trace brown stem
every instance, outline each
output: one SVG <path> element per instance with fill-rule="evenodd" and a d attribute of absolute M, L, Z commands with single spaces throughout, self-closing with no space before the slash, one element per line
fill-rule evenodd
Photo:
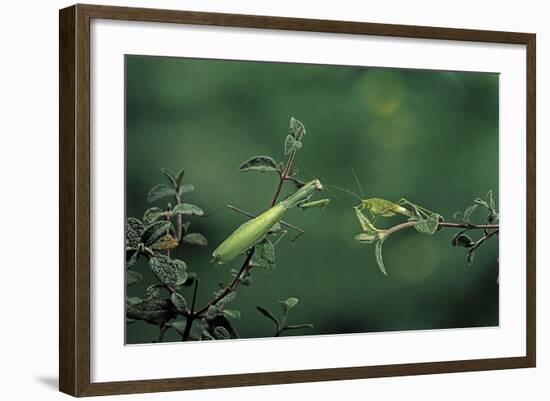
<path fill-rule="evenodd" d="M 183 220 L 182 214 L 178 214 L 176 217 L 176 238 L 179 244 L 182 238 L 182 234 Z M 179 194 L 179 188 L 176 188 L 176 196 L 175 194 L 176 205 L 181 204 L 182 200 L 180 195 Z"/>
<path fill-rule="evenodd" d="M 235 290 L 238 286 L 240 282 L 241 276 L 244 276 L 248 270 L 254 251 L 254 247 L 249 250 L 241 268 L 229 285 L 214 298 L 201 308 L 195 312 L 194 311 L 194 316 L 198 316 L 206 312 L 210 306 L 214 305 L 218 302 L 229 293 Z"/>
<path fill-rule="evenodd" d="M 197 315 L 194 312 L 196 299 L 199 280 L 197 279 L 196 278 L 193 294 L 191 305 L 191 308 L 186 318 L 186 323 L 183 334 L 182 335 L 182 341 L 188 341 L 192 326 L 193 322 Z"/>

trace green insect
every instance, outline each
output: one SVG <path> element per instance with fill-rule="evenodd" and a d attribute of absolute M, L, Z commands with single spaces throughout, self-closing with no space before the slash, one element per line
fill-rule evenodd
<path fill-rule="evenodd" d="M 216 264 L 223 264 L 231 261 L 261 241 L 270 230 L 275 225 L 280 221 L 286 211 L 291 208 L 296 206 L 300 207 L 313 207 L 312 205 L 306 206 L 309 200 L 315 192 L 323 189 L 321 182 L 316 179 L 305 184 L 294 193 L 285 199 L 256 217 L 246 222 L 239 227 L 225 240 L 215 249 L 212 255 Z"/>
<path fill-rule="evenodd" d="M 298 206 L 304 210 L 315 207 L 319 207 L 323 209 L 327 207 L 330 202 L 330 199 L 322 199 L 316 201 L 306 202 L 299 205 Z"/>

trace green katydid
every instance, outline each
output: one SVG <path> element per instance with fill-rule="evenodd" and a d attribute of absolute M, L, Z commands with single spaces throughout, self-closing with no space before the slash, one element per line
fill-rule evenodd
<path fill-rule="evenodd" d="M 303 185 L 295 192 L 279 203 L 252 219 L 246 222 L 239 227 L 225 240 L 214 250 L 213 255 L 214 261 L 218 264 L 223 264 L 231 261 L 248 250 L 261 241 L 272 228 L 280 221 L 287 210 L 295 206 L 307 208 L 317 206 L 326 206 L 327 200 L 313 205 L 309 200 L 315 192 L 323 189 L 323 186 L 319 180 L 315 179 Z"/>
<path fill-rule="evenodd" d="M 440 215 L 418 205 L 414 204 L 403 198 L 396 202 L 380 198 L 370 198 L 364 199 L 363 191 L 358 178 L 352 167 L 352 171 L 361 194 L 361 197 L 355 193 L 344 188 L 336 187 L 332 187 L 346 192 L 358 198 L 360 202 L 354 209 L 358 220 L 362 229 L 361 233 L 355 236 L 355 240 L 360 243 L 371 243 L 375 242 L 375 254 L 377 263 L 383 274 L 387 274 L 385 268 L 382 257 L 382 245 L 385 239 L 393 233 L 403 228 L 414 227 L 418 232 L 430 235 L 436 232 L 442 219 Z M 388 229 L 382 229 L 378 228 L 374 225 L 379 217 L 391 217 L 397 215 L 401 215 L 407 217 L 407 222 L 398 225 Z M 373 221 L 363 212 L 368 211 Z"/>

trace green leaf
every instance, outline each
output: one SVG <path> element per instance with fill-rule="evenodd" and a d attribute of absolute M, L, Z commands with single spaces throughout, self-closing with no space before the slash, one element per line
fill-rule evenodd
<path fill-rule="evenodd" d="M 469 219 L 471 215 L 475 212 L 478 206 L 478 204 L 474 204 L 466 209 L 464 212 L 464 217 L 465 221 L 469 222 Z"/>
<path fill-rule="evenodd" d="M 172 249 L 178 246 L 178 240 L 168 233 L 160 238 L 153 244 L 149 247 L 154 250 L 163 250 Z"/>
<path fill-rule="evenodd" d="M 140 251 L 139 250 L 135 250 L 132 248 L 128 248 L 126 253 L 127 259 L 127 268 L 131 268 L 132 267 L 136 264 L 138 259 L 140 255 Z M 130 255 L 129 257 L 127 256 Z"/>
<path fill-rule="evenodd" d="M 293 136 L 291 135 L 287 135 L 284 145 L 284 155 L 288 155 L 293 152 L 299 150 L 302 146 L 302 142 L 298 140 Z"/>
<path fill-rule="evenodd" d="M 278 327 L 280 323 L 279 321 L 269 309 L 268 311 L 268 309 L 258 305 L 256 308 L 261 313 L 266 317 L 271 320 L 272 320 Z"/>
<path fill-rule="evenodd" d="M 134 284 L 142 280 L 142 275 L 139 273 L 131 270 L 127 270 L 126 273 L 126 286 L 129 286 Z"/>
<path fill-rule="evenodd" d="M 164 211 L 157 207 L 153 207 L 146 210 L 144 214 L 143 219 L 145 225 L 149 225 L 156 221 L 160 218 L 165 215 Z"/>
<path fill-rule="evenodd" d="M 453 214 L 453 218 L 458 221 L 465 221 L 463 212 L 459 211 L 458 211 Z"/>
<path fill-rule="evenodd" d="M 231 291 L 221 299 L 218 302 L 218 304 L 225 304 L 231 302 L 235 300 L 237 296 L 236 292 L 232 291 Z"/>
<path fill-rule="evenodd" d="M 255 252 L 253 256 L 253 264 L 258 267 L 266 269 L 272 271 L 275 267 L 276 258 L 275 257 L 275 248 L 272 242 L 268 239 L 264 238 L 261 242 L 257 244 L 255 248 Z"/>
<path fill-rule="evenodd" d="M 235 319 L 240 319 L 241 317 L 241 312 L 237 310 L 224 309 L 223 312 L 224 316 Z"/>
<path fill-rule="evenodd" d="M 288 311 L 296 306 L 299 302 L 299 300 L 298 299 L 294 297 L 291 297 L 283 301 L 281 300 L 278 302 L 282 305 L 285 312 Z"/>
<path fill-rule="evenodd" d="M 307 324 L 288 325 L 284 327 L 284 330 L 303 329 L 304 328 L 314 328 L 314 326 L 313 324 L 309 324 L 305 323 Z"/>
<path fill-rule="evenodd" d="M 151 301 L 151 300 L 160 298 L 160 288 L 163 286 L 160 284 L 156 284 L 149 286 L 145 291 L 144 300 L 147 301 Z"/>
<path fill-rule="evenodd" d="M 305 135 L 306 131 L 304 126 L 300 121 L 293 117 L 291 117 L 289 125 L 289 129 L 290 133 L 296 140 L 300 141 L 304 135 Z"/>
<path fill-rule="evenodd" d="M 174 188 L 177 187 L 176 178 L 173 173 L 169 170 L 165 168 L 161 168 L 161 171 L 166 177 L 173 186 Z"/>
<path fill-rule="evenodd" d="M 183 261 L 171 258 L 165 255 L 156 255 L 149 260 L 149 265 L 151 269 L 161 282 L 167 285 L 173 285 L 178 286 L 183 284 L 187 278 L 186 265 Z"/>
<path fill-rule="evenodd" d="M 157 221 L 146 227 L 141 237 L 141 242 L 143 242 L 146 246 L 150 246 L 156 242 L 162 237 L 166 235 L 168 231 L 171 224 L 169 221 Z"/>
<path fill-rule="evenodd" d="M 184 297 L 180 294 L 174 291 L 171 295 L 171 300 L 176 310 L 180 313 L 186 313 L 187 309 L 187 303 Z"/>
<path fill-rule="evenodd" d="M 216 339 L 221 340 L 229 339 L 232 337 L 231 336 L 227 329 L 222 326 L 217 326 L 214 330 L 213 334 Z"/>
<path fill-rule="evenodd" d="M 377 239 L 377 236 L 375 235 L 365 233 L 361 233 L 357 235 L 356 235 L 354 239 L 358 242 L 361 243 L 369 243 L 369 244 L 373 242 Z"/>
<path fill-rule="evenodd" d="M 183 284 L 184 287 L 188 287 L 192 286 L 197 278 L 197 274 L 196 273 L 188 272 L 187 276 L 187 280 Z"/>
<path fill-rule="evenodd" d="M 417 231 L 423 234 L 432 235 L 436 232 L 439 226 L 440 216 L 435 213 L 431 213 L 427 218 L 419 220 L 417 224 L 414 227 Z"/>
<path fill-rule="evenodd" d="M 254 171 L 261 172 L 279 171 L 279 168 L 277 164 L 274 159 L 268 156 L 263 155 L 259 156 L 255 156 L 250 159 L 246 161 L 239 167 L 239 171 L 242 172 Z"/>
<path fill-rule="evenodd" d="M 126 317 L 131 319 L 140 320 L 144 320 L 151 324 L 160 325 L 165 323 L 176 316 L 175 310 L 170 302 L 166 300 L 153 299 L 149 301 L 144 300 L 142 303 L 135 305 L 128 305 L 126 311 Z"/>
<path fill-rule="evenodd" d="M 178 173 L 175 178 L 176 183 L 176 187 L 179 187 L 181 184 L 182 179 L 185 173 L 185 169 L 181 169 Z"/>
<path fill-rule="evenodd" d="M 182 203 L 177 205 L 176 205 L 172 211 L 173 214 L 192 215 L 198 216 L 202 216 L 204 215 L 204 211 L 197 206 L 192 204 Z"/>
<path fill-rule="evenodd" d="M 183 242 L 194 245 L 206 246 L 208 243 L 207 239 L 201 234 L 199 233 L 192 233 L 185 235 L 182 239 Z"/>
<path fill-rule="evenodd" d="M 207 310 L 206 315 L 206 319 L 212 319 L 216 317 L 217 315 L 221 313 L 220 309 L 215 305 L 211 305 Z"/>
<path fill-rule="evenodd" d="M 164 184 L 159 184 L 152 187 L 147 196 L 147 201 L 151 203 L 169 196 L 175 196 L 176 194 L 175 189 L 171 188 Z"/>
<path fill-rule="evenodd" d="M 387 273 L 383 262 L 382 251 L 383 240 L 380 240 L 376 242 L 375 247 L 375 256 L 377 264 L 381 271 L 384 275 L 387 275 Z"/>
<path fill-rule="evenodd" d="M 463 247 L 468 248 L 473 246 L 474 242 L 471 237 L 465 234 L 461 233 L 459 233 L 459 234 L 452 238 L 451 243 L 454 246 Z"/>
<path fill-rule="evenodd" d="M 179 190 L 178 192 L 180 196 L 194 191 L 194 189 L 195 189 L 193 184 L 183 184 L 185 185 L 180 185 Z"/>
<path fill-rule="evenodd" d="M 142 299 L 138 297 L 126 297 L 126 304 L 132 306 L 138 305 L 139 304 L 143 302 L 143 299 Z"/>
<path fill-rule="evenodd" d="M 474 260 L 475 252 L 473 248 L 467 253 L 467 263 L 470 267 L 473 264 Z"/>
<path fill-rule="evenodd" d="M 129 217 L 131 218 L 127 218 L 126 227 L 126 238 L 127 246 L 134 248 L 137 248 L 141 241 L 141 235 L 144 229 L 144 224 L 136 218 Z"/>

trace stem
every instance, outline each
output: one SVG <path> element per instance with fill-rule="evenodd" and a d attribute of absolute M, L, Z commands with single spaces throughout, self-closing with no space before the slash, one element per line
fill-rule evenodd
<path fill-rule="evenodd" d="M 195 316 L 199 316 L 207 311 L 209 307 L 217 303 L 230 292 L 234 291 L 238 286 L 240 282 L 241 277 L 245 275 L 248 271 L 251 260 L 254 252 L 254 248 L 251 248 L 248 252 L 247 256 L 241 268 L 230 284 L 219 294 L 196 312 L 194 314 Z"/>
<path fill-rule="evenodd" d="M 178 214 L 176 217 L 176 238 L 178 242 L 178 244 L 181 240 L 182 236 L 183 218 L 182 214 Z M 179 194 L 179 185 L 176 189 L 176 196 L 175 194 L 176 205 L 181 204 L 182 200 L 180 195 Z"/>
<path fill-rule="evenodd" d="M 159 335 L 156 342 L 159 343 L 163 342 L 163 339 L 166 332 L 168 328 L 169 327 L 164 324 L 160 327 L 160 330 Z"/>
<path fill-rule="evenodd" d="M 290 153 L 282 172 L 279 177 L 279 181 L 273 198 L 271 203 L 271 207 L 273 207 L 276 203 L 282 189 L 284 182 L 284 181 L 288 179 L 288 174 L 292 166 L 292 164 L 294 160 L 296 152 L 296 150 L 295 150 Z"/>
<path fill-rule="evenodd" d="M 440 224 L 439 222 L 439 227 L 454 228 L 458 228 L 479 229 L 499 229 L 499 224 L 480 224 L 482 225 L 467 223 L 453 223 L 441 222 Z"/>
<path fill-rule="evenodd" d="M 196 298 L 198 287 L 199 280 L 197 279 L 196 278 L 193 294 L 191 305 L 191 308 L 186 318 L 186 324 L 182 337 L 182 341 L 188 341 L 193 322 L 196 317 L 195 313 L 194 313 Z"/>

